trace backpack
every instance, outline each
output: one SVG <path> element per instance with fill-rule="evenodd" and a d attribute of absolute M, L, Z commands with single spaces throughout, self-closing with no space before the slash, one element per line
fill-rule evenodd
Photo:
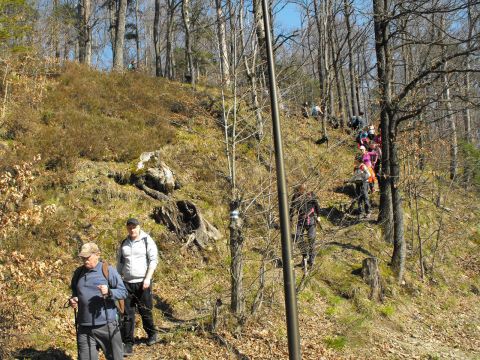
<path fill-rule="evenodd" d="M 359 183 L 367 182 L 371 176 L 369 171 L 367 167 L 364 164 L 362 170 L 362 164 L 355 169 L 353 178 L 354 182 Z"/>
<path fill-rule="evenodd" d="M 76 287 L 80 278 L 85 272 L 85 268 L 82 266 L 75 271 L 73 280 L 72 281 L 72 285 L 73 283 L 75 288 Z M 115 305 L 120 315 L 123 316 L 125 313 L 125 304 L 124 299 L 119 299 L 121 300 L 114 300 Z M 103 275 L 107 281 L 109 287 L 111 287 L 111 285 L 109 281 L 109 267 L 108 269 L 109 264 L 105 261 L 102 261 L 102 271 Z"/>
<path fill-rule="evenodd" d="M 314 116 L 315 117 L 320 115 L 320 109 L 318 105 L 317 106 L 313 106 L 312 109 L 312 114 L 311 112 L 312 116 Z"/>

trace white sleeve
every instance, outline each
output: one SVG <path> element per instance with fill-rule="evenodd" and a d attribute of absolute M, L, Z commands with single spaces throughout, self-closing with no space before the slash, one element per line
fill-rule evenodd
<path fill-rule="evenodd" d="M 150 282 L 153 276 L 154 271 L 158 263 L 158 254 L 157 247 L 155 243 L 152 238 L 148 235 L 147 236 L 147 252 L 148 264 L 147 272 L 145 275 L 145 280 Z"/>

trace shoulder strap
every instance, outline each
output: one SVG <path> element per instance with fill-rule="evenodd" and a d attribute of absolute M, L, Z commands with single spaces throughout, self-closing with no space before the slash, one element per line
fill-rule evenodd
<path fill-rule="evenodd" d="M 72 287 L 76 287 L 81 276 L 85 273 L 85 269 L 84 266 L 79 266 L 74 272 L 72 280 Z"/>
<path fill-rule="evenodd" d="M 104 276 L 107 280 L 108 284 L 109 282 L 109 286 L 110 288 L 109 275 L 108 263 L 105 261 L 103 261 L 102 264 L 102 272 Z"/>
<path fill-rule="evenodd" d="M 128 237 L 123 240 L 122 241 L 120 245 L 120 263 L 123 264 L 124 262 L 123 252 L 122 249 L 125 242 L 127 241 Z"/>
<path fill-rule="evenodd" d="M 142 240 L 144 241 L 146 254 L 146 258 L 147 268 L 149 264 L 148 249 L 148 240 L 146 235 Z"/>
<path fill-rule="evenodd" d="M 103 261 L 102 264 L 102 271 L 103 275 L 107 281 L 109 288 L 111 288 L 111 284 L 109 278 L 109 264 L 105 261 Z M 121 314 L 124 314 L 125 310 L 124 299 L 119 299 L 121 300 L 116 300 L 115 302 L 118 309 Z"/>

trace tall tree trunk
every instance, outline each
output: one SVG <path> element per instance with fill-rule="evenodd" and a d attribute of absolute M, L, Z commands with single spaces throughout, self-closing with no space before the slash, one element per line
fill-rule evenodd
<path fill-rule="evenodd" d="M 356 90 L 355 81 L 355 69 L 353 57 L 352 34 L 352 29 L 350 21 L 350 17 L 353 11 L 352 3 L 351 5 L 350 0 L 344 0 L 344 9 L 347 32 L 348 55 L 349 63 L 348 67 L 349 69 L 350 91 L 351 103 L 352 115 L 355 116 L 359 115 L 358 112 L 358 107 Z"/>
<path fill-rule="evenodd" d="M 402 203 L 402 197 L 400 189 L 400 169 L 396 136 L 396 129 L 395 120 L 391 118 L 390 123 L 390 165 L 392 181 L 390 182 L 393 207 L 393 214 L 394 236 L 393 246 L 394 246 L 391 263 L 392 263 L 392 268 L 397 277 L 397 281 L 402 282 L 405 269 L 406 249 L 406 244 L 404 236 L 403 208 Z"/>
<path fill-rule="evenodd" d="M 446 119 L 449 129 L 448 133 L 449 135 L 450 164 L 449 169 L 450 179 L 452 180 L 456 179 L 457 175 L 458 161 L 458 149 L 457 138 L 456 123 L 455 118 L 452 111 L 451 99 L 450 94 L 450 86 L 448 74 L 445 73 L 443 76 L 443 99 L 445 103 L 446 111 Z M 443 40 L 443 29 L 445 29 L 445 21 L 444 16 L 441 16 L 440 23 L 439 33 L 438 35 L 440 40 Z M 445 62 L 443 66 L 443 70 L 446 71 L 448 70 L 448 62 Z M 445 56 L 446 50 L 445 46 L 442 46 L 442 55 Z"/>
<path fill-rule="evenodd" d="M 125 30 L 126 16 L 127 0 L 119 0 L 119 5 L 117 14 L 116 18 L 115 39 L 115 49 L 113 61 L 113 71 L 122 71 L 124 66 L 124 48 Z"/>
<path fill-rule="evenodd" d="M 325 19 L 326 15 L 324 9 L 325 1 L 323 1 L 319 4 L 320 0 L 313 0 L 314 12 L 315 20 L 317 28 L 318 38 L 317 53 L 317 65 L 318 77 L 320 88 L 320 103 L 319 105 L 323 114 L 325 115 L 326 93 L 326 47 L 324 41 L 326 37 Z"/>
<path fill-rule="evenodd" d="M 154 24 L 153 29 L 153 36 L 155 55 L 155 73 L 157 77 L 163 76 L 162 69 L 161 53 L 160 34 L 160 0 L 155 0 Z"/>
<path fill-rule="evenodd" d="M 337 52 L 336 42 L 333 37 L 334 36 L 329 36 L 329 42 L 331 50 L 332 56 L 332 63 L 334 71 L 334 75 L 337 101 L 338 101 L 338 113 L 340 120 L 340 126 L 342 129 L 345 128 L 345 124 L 347 123 L 346 114 L 344 108 L 344 103 L 342 90 L 341 85 L 341 79 L 339 71 L 339 55 Z"/>
<path fill-rule="evenodd" d="M 139 27 L 138 14 L 139 13 L 138 6 L 138 1 L 140 0 L 135 0 L 135 33 L 136 53 L 136 67 L 139 68 L 140 66 L 140 47 L 139 30 L 138 32 Z"/>
<path fill-rule="evenodd" d="M 60 48 L 59 33 L 59 29 L 58 8 L 58 1 L 60 0 L 53 0 L 53 21 L 54 25 L 52 29 L 52 45 L 55 58 L 58 62 L 60 59 Z"/>
<path fill-rule="evenodd" d="M 186 61 L 188 68 L 188 76 L 185 76 L 194 87 L 195 84 L 195 71 L 193 61 L 191 42 L 191 35 L 190 22 L 191 24 L 190 15 L 190 0 L 182 0 L 182 16 L 184 24 L 185 32 L 185 43 Z"/>
<path fill-rule="evenodd" d="M 387 242 L 393 242 L 393 223 L 392 182 L 390 164 L 390 123 L 391 101 L 391 58 L 388 46 L 388 29 L 387 10 L 388 0 L 373 0 L 374 21 L 375 44 L 377 60 L 377 69 L 380 98 L 380 125 L 382 137 L 382 159 L 381 163 L 382 169 L 379 179 L 380 193 L 380 208 L 378 221 L 382 226 L 384 238 Z"/>
<path fill-rule="evenodd" d="M 341 57 L 341 49 L 337 49 L 336 52 L 338 55 L 339 61 L 340 89 L 345 104 L 344 109 L 343 117 L 347 119 L 351 118 L 353 115 L 352 111 L 352 107 L 349 103 L 348 93 L 346 80 L 342 64 Z M 333 28 L 334 44 L 339 44 L 340 40 L 338 36 L 337 26 L 334 26 Z"/>
<path fill-rule="evenodd" d="M 262 75 L 265 75 L 267 71 L 267 64 L 268 60 L 267 56 L 266 37 L 263 18 L 262 7 L 262 0 L 253 0 L 253 7 L 255 27 L 258 43 L 258 47 L 261 61 L 260 62 L 260 68 L 262 72 Z M 264 85 L 267 86 L 267 84 Z"/>
<path fill-rule="evenodd" d="M 173 44 L 174 30 L 174 22 L 175 10 L 179 3 L 175 3 L 175 0 L 167 0 L 167 6 L 168 4 L 167 13 L 166 40 L 166 45 L 165 74 L 169 79 L 173 80 L 175 77 L 175 65 Z"/>
<path fill-rule="evenodd" d="M 91 0 L 79 0 L 77 7 L 78 25 L 78 62 L 83 63 L 90 64 L 91 56 L 91 30 L 89 25 L 91 13 Z"/>
<path fill-rule="evenodd" d="M 108 0 L 107 7 L 108 5 L 109 21 L 109 26 L 108 31 L 111 44 L 112 52 L 112 58 L 115 58 L 115 45 L 116 41 L 115 38 L 117 19 L 117 10 L 118 6 L 116 0 Z"/>
<path fill-rule="evenodd" d="M 257 139 L 261 140 L 264 136 L 264 122 L 258 96 L 258 80 L 256 75 L 256 71 L 257 47 L 257 42 L 252 43 L 251 66 L 246 51 L 244 31 L 243 14 L 243 6 L 241 6 L 239 16 L 239 29 L 241 45 L 241 52 L 246 73 L 249 83 L 250 87 L 251 101 L 256 120 L 256 129 Z M 235 51 L 232 53 L 235 54 Z"/>
<path fill-rule="evenodd" d="M 473 137 L 471 123 L 471 118 L 470 105 L 467 105 L 463 111 L 464 129 L 465 134 L 464 135 L 465 140 L 469 143 L 473 143 Z M 472 55 L 468 54 L 465 59 L 465 67 L 467 71 L 464 77 L 464 95 L 465 99 L 469 99 L 471 95 L 471 81 L 470 77 L 471 63 L 471 56 Z M 472 42 L 472 36 L 475 24 L 473 20 L 472 11 L 472 0 L 469 0 L 468 7 L 468 31 L 467 48 L 471 50 Z M 472 176 L 473 178 L 471 163 L 469 159 L 465 159 L 464 164 L 464 182 L 468 185 L 471 181 Z"/>
<path fill-rule="evenodd" d="M 450 87 L 447 74 L 445 74 L 443 79 L 444 83 L 444 95 L 443 93 L 446 109 L 446 118 L 448 123 L 449 129 L 448 133 L 449 133 L 450 160 L 450 168 L 449 166 L 450 179 L 452 180 L 456 179 L 457 175 L 458 161 L 458 148 L 457 139 L 456 122 L 452 112 L 452 108 L 450 94 Z M 445 63 L 445 68 L 447 67 L 447 63 Z"/>
<path fill-rule="evenodd" d="M 224 83 L 226 87 L 230 87 L 230 75 L 228 53 L 227 45 L 226 41 L 225 18 L 222 7 L 222 0 L 215 0 L 217 20 L 217 33 L 219 48 L 219 56 L 220 60 L 221 72 L 222 83 Z"/>

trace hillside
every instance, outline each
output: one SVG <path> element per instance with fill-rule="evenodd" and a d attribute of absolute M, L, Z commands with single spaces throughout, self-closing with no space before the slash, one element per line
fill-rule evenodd
<path fill-rule="evenodd" d="M 63 306 L 68 298 L 71 273 L 80 264 L 76 256 L 81 243 L 92 240 L 99 243 L 103 258 L 112 263 L 119 241 L 125 237 L 124 219 L 136 215 L 161 250 L 161 260 L 154 277 L 155 319 L 162 332 L 162 342 L 153 346 L 137 345 L 133 359 L 284 359 L 288 357 L 281 269 L 275 260 L 281 255 L 278 229 L 269 222 L 277 223 L 275 176 L 270 134 L 259 144 L 252 136 L 237 144 L 237 181 L 245 206 L 245 294 L 249 311 L 258 291 L 261 267 L 266 267 L 262 306 L 240 326 L 228 311 L 230 299 L 228 206 L 230 194 L 223 128 L 217 120 L 221 102 L 219 90 L 199 87 L 194 92 L 190 86 L 135 73 L 113 75 L 71 65 L 44 78 L 42 95 L 33 102 L 19 83 L 18 94 L 2 126 L 2 170 L 25 175 L 14 182 L 3 181 L 2 198 L 6 203 L 8 186 L 22 194 L 22 201 L 4 212 L 4 230 L 0 256 L 0 358 L 41 359 L 75 359 L 76 349 L 73 311 Z M 303 279 L 304 286 L 297 295 L 303 359 L 480 359 L 480 259 L 478 255 L 480 240 L 478 193 L 443 180 L 443 170 L 436 162 L 435 145 L 429 155 L 430 168 L 422 174 L 415 174 L 402 181 L 408 254 L 405 282 L 397 285 L 388 265 L 393 247 L 382 240 L 381 230 L 376 222 L 378 193 L 373 195 L 374 216 L 366 222 L 344 212 L 351 199 L 349 187 L 342 182 L 351 175 L 355 147 L 351 135 L 329 128 L 330 146 L 314 144 L 321 135 L 318 122 L 293 115 L 281 118 L 289 191 L 303 181 L 318 195 L 323 212 L 321 229 L 317 229 L 319 253 L 313 270 Z M 224 237 L 203 251 L 187 246 L 151 217 L 153 210 L 163 204 L 132 185 L 117 183 L 114 175 L 130 173 L 142 152 L 159 150 L 165 163 L 175 172 L 182 186 L 172 194 L 174 200 L 193 200 L 207 220 L 220 230 Z M 369 287 L 357 273 L 368 255 L 379 258 L 385 296 L 382 302 L 369 301 Z M 247 134 L 254 121 L 245 104 L 239 103 L 239 129 Z M 426 275 L 422 282 L 418 261 L 418 233 L 424 246 Z M 223 302 L 215 335 L 210 330 L 213 308 L 218 298 Z M 304 275 L 301 268 L 296 266 L 296 278 L 299 283 Z M 423 194 L 412 202 L 413 186 Z M 295 264 L 302 258 L 295 247 Z M 266 135 L 271 130 L 267 116 Z M 410 171 L 405 159 L 404 171 Z"/>

